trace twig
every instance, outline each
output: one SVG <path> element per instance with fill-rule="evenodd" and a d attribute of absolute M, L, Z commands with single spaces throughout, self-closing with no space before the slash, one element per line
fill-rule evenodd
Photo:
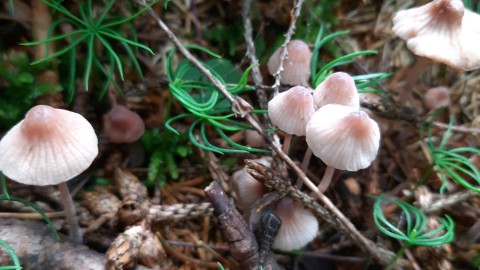
<path fill-rule="evenodd" d="M 429 206 L 422 209 L 425 213 L 431 213 L 437 211 L 441 209 L 458 203 L 466 200 L 474 196 L 480 195 L 476 192 L 471 190 L 465 190 L 451 195 L 447 197 L 443 198 L 437 200 Z"/>
<path fill-rule="evenodd" d="M 433 125 L 443 129 L 447 129 L 450 128 L 455 131 L 464 133 L 468 133 L 475 136 L 476 135 L 480 134 L 480 129 L 476 128 L 472 128 L 460 126 L 451 126 L 447 124 L 439 122 L 433 122 Z"/>
<path fill-rule="evenodd" d="M 242 8 L 242 15 L 244 26 L 244 35 L 247 47 L 247 55 L 252 65 L 252 76 L 256 89 L 256 93 L 259 101 L 260 109 L 267 109 L 267 98 L 265 89 L 260 87 L 263 83 L 262 76 L 259 67 L 259 62 L 256 55 L 256 51 L 252 35 L 251 11 L 252 0 L 244 0 Z"/>
<path fill-rule="evenodd" d="M 209 79 L 215 86 L 232 104 L 232 110 L 237 115 L 245 118 L 255 129 L 260 134 L 269 142 L 270 146 L 278 155 L 282 159 L 287 163 L 310 190 L 313 191 L 318 198 L 332 214 L 332 215 L 338 222 L 348 235 L 351 235 L 354 242 L 358 245 L 363 248 L 374 258 L 380 263 L 384 265 L 388 264 L 388 258 L 393 258 L 394 254 L 379 247 L 374 243 L 364 237 L 355 227 L 331 201 L 319 191 L 317 187 L 293 161 L 282 151 L 277 143 L 268 138 L 259 124 L 253 116 L 249 114 L 253 107 L 243 99 L 239 97 L 234 97 L 217 78 L 212 75 L 210 71 L 205 68 L 186 48 L 155 12 L 150 8 L 146 9 L 156 21 L 161 28 L 167 33 L 167 35 L 177 47 L 181 53 Z M 294 9 L 294 21 L 298 16 L 303 0 L 299 0 Z M 287 34 L 293 33 L 294 25 Z M 291 38 L 287 36 L 288 41 Z"/>
<path fill-rule="evenodd" d="M 303 2 L 303 0 L 298 0 L 298 1 L 294 6 L 292 12 L 293 16 L 288 30 L 285 36 L 285 40 L 281 47 L 282 47 L 282 50 L 280 56 L 280 61 L 279 66 L 277 70 L 274 75 L 275 79 L 275 82 L 273 86 L 274 90 L 274 96 L 278 94 L 279 90 L 280 83 L 281 77 L 281 72 L 283 72 L 284 61 L 288 56 L 287 46 L 290 42 L 292 36 L 295 31 L 296 23 L 300 13 Z"/>
<path fill-rule="evenodd" d="M 214 209 L 214 213 L 218 219 L 220 227 L 231 249 L 232 257 L 236 259 L 239 262 L 242 269 L 260 269 L 258 251 L 258 245 L 255 237 L 248 227 L 248 226 L 241 214 L 236 209 L 233 203 L 233 201 L 228 198 L 218 182 L 214 181 L 205 189 L 205 194 L 210 201 Z M 277 269 L 275 266 L 273 269 Z"/>

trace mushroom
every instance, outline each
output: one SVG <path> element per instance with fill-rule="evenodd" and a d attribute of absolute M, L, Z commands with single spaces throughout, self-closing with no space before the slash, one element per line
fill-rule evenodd
<path fill-rule="evenodd" d="M 310 75 L 310 62 L 312 57 L 312 53 L 306 43 L 300 40 L 292 40 L 287 46 L 287 55 L 284 61 L 283 70 L 279 71 L 281 76 L 280 81 L 282 84 L 289 85 L 302 85 L 307 86 Z M 271 56 L 267 64 L 269 72 L 272 76 L 276 74 L 280 65 L 280 59 L 283 47 L 279 47 Z"/>
<path fill-rule="evenodd" d="M 288 153 L 288 151 L 292 135 L 304 136 L 306 132 L 305 129 L 308 122 L 315 111 L 313 98 L 309 90 L 301 86 L 295 86 L 286 91 L 279 94 L 269 101 L 268 106 L 268 114 L 273 124 L 286 133 L 287 133 L 283 147 L 283 152 Z"/>
<path fill-rule="evenodd" d="M 285 250 L 293 250 L 302 248 L 314 239 L 317 234 L 319 226 L 318 221 L 312 212 L 304 208 L 302 204 L 295 202 L 290 197 L 284 197 L 278 202 L 273 211 L 282 222 L 274 241 L 272 247 L 276 249 Z"/>
<path fill-rule="evenodd" d="M 106 135 L 110 142 L 115 143 L 129 143 L 133 142 L 137 140 L 143 135 L 145 128 L 144 123 L 140 116 L 136 113 L 121 105 L 115 105 L 104 117 L 103 121 L 104 125 L 104 131 Z"/>
<path fill-rule="evenodd" d="M 29 185 L 58 185 L 60 190 L 70 231 L 69 235 L 72 242 L 80 243 L 82 238 L 72 199 L 70 195 L 66 181 L 78 175 L 89 167 L 98 153 L 98 141 L 94 129 L 86 119 L 81 115 L 67 110 L 57 109 L 44 105 L 38 105 L 29 110 L 23 120 L 9 130 L 0 142 L 0 169 L 7 177 L 18 182 Z"/>
<path fill-rule="evenodd" d="M 260 134 L 255 130 L 247 129 L 245 132 L 245 137 L 246 145 L 250 147 L 256 147 L 254 148 L 260 147 L 264 147 L 265 145 L 265 140 L 261 134 Z"/>
<path fill-rule="evenodd" d="M 436 87 L 428 89 L 424 97 L 424 102 L 426 107 L 431 110 L 436 110 L 440 108 L 449 107 L 451 106 L 450 92 L 448 88 L 444 86 L 438 86 L 440 87 Z"/>
<path fill-rule="evenodd" d="M 306 128 L 306 140 L 308 145 L 312 150 L 314 155 L 321 159 L 327 166 L 326 172 L 319 186 L 319 190 L 323 191 L 327 188 L 331 180 L 335 168 L 343 170 L 356 171 L 368 167 L 375 158 L 379 149 L 380 135 L 380 131 L 376 122 L 371 119 L 366 112 L 356 110 L 353 108 L 336 104 L 327 104 L 315 112 Z"/>
<path fill-rule="evenodd" d="M 406 10 L 398 11 L 393 18 L 393 30 L 396 35 L 405 40 L 408 48 L 415 54 L 422 57 L 417 60 L 415 67 L 411 68 L 416 72 L 411 71 L 404 90 L 400 96 L 400 100 L 403 100 L 406 96 L 410 94 L 415 83 L 426 66 L 426 61 L 423 57 L 443 63 L 453 68 L 465 71 L 473 70 L 480 68 L 480 53 L 478 49 L 478 44 L 480 41 L 480 31 L 477 29 L 480 24 L 480 15 L 465 9 L 462 0 L 435 0 L 422 6 Z"/>
<path fill-rule="evenodd" d="M 314 102 L 317 108 L 321 108 L 323 106 L 327 104 L 338 104 L 346 106 L 349 106 L 358 110 L 360 106 L 359 99 L 358 91 L 356 87 L 353 78 L 349 74 L 342 72 L 335 72 L 327 77 L 324 81 L 317 86 L 313 94 Z"/>

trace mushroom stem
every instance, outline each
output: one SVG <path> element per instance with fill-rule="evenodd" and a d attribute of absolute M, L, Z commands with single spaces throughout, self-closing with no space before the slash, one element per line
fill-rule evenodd
<path fill-rule="evenodd" d="M 331 166 L 327 166 L 326 170 L 322 179 L 319 185 L 318 186 L 318 190 L 319 188 L 320 192 L 324 193 L 330 184 L 335 170 L 335 168 Z"/>
<path fill-rule="evenodd" d="M 81 244 L 83 240 L 76 213 L 72 198 L 66 182 L 61 182 L 63 183 L 58 184 L 64 206 L 65 215 L 69 226 L 69 238 L 72 243 L 77 244 Z"/>
<path fill-rule="evenodd" d="M 288 155 L 289 149 L 291 142 L 293 136 L 290 134 L 286 134 L 285 137 L 284 143 L 282 149 L 283 152 Z"/>
<path fill-rule="evenodd" d="M 312 151 L 310 147 L 308 147 L 304 155 L 304 157 L 301 164 L 301 170 L 305 173 L 307 173 L 308 167 L 311 159 L 312 153 Z M 295 188 L 301 189 L 303 182 L 302 182 L 300 177 L 298 177 L 295 186 L 297 187 Z"/>
<path fill-rule="evenodd" d="M 427 67 L 427 65 L 431 62 L 428 58 L 422 57 L 417 57 L 417 58 L 414 64 L 411 68 L 406 78 L 406 82 L 402 90 L 399 95 L 399 100 L 402 104 L 408 100 L 412 93 L 415 85 L 418 81 L 420 77 Z"/>

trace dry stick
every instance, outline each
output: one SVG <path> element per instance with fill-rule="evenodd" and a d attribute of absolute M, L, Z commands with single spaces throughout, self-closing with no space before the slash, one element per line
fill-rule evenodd
<path fill-rule="evenodd" d="M 451 206 L 463 201 L 467 200 L 472 197 L 474 196 L 478 196 L 480 195 L 476 192 L 471 190 L 464 190 L 466 191 L 461 191 L 454 194 L 452 194 L 444 198 L 439 199 L 430 205 L 422 209 L 426 214 L 431 213 L 437 211 L 446 207 Z"/>
<path fill-rule="evenodd" d="M 303 0 L 298 0 L 298 1 L 294 6 L 292 12 L 293 16 L 288 30 L 286 34 L 284 43 L 282 45 L 282 50 L 280 56 L 280 61 L 279 66 L 277 70 L 274 75 L 275 79 L 275 82 L 273 86 L 272 86 L 274 90 L 273 96 L 277 95 L 279 91 L 280 82 L 281 78 L 281 72 L 283 72 L 284 61 L 288 56 L 287 46 L 290 42 L 292 36 L 295 31 L 296 23 L 300 13 L 303 2 Z"/>
<path fill-rule="evenodd" d="M 247 55 L 252 65 L 252 77 L 254 81 L 256 88 L 256 93 L 259 100 L 259 104 L 261 109 L 267 109 L 268 98 L 267 98 L 265 89 L 259 87 L 263 81 L 261 73 L 259 67 L 259 62 L 256 55 L 256 51 L 254 43 L 252 36 L 252 24 L 250 19 L 252 0 L 244 0 L 242 7 L 242 14 L 244 26 L 244 35 L 247 47 Z"/>
<path fill-rule="evenodd" d="M 390 259 L 394 258 L 394 254 L 381 248 L 371 241 L 365 238 L 356 228 L 330 200 L 320 192 L 316 186 L 294 162 L 282 151 L 278 145 L 266 136 L 261 127 L 254 117 L 249 114 L 253 107 L 242 98 L 233 96 L 220 81 L 193 56 L 157 14 L 149 7 L 147 10 L 170 39 L 176 45 L 180 52 L 210 80 L 215 86 L 232 104 L 232 111 L 236 114 L 246 119 L 270 144 L 270 146 L 294 171 L 309 189 L 315 193 L 318 198 L 332 214 L 338 222 L 338 227 L 349 234 L 354 242 L 382 264 L 387 265 Z M 294 8 L 298 14 L 300 5 L 304 1 L 300 0 Z"/>

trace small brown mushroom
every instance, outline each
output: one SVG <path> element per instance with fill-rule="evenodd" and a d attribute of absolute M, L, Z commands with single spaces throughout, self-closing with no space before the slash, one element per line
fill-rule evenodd
<path fill-rule="evenodd" d="M 106 135 L 110 142 L 115 143 L 129 143 L 133 142 L 137 140 L 143 135 L 145 128 L 144 123 L 140 116 L 136 113 L 121 105 L 115 105 L 104 117 L 104 131 Z"/>

